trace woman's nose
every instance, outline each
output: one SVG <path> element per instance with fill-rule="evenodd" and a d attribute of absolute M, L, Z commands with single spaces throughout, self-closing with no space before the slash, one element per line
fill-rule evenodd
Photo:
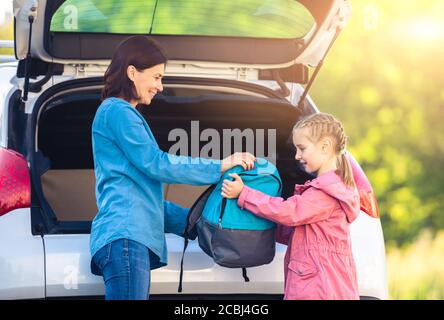
<path fill-rule="evenodd" d="M 163 90 L 163 84 L 160 82 L 156 89 L 157 89 L 158 92 L 162 92 Z"/>

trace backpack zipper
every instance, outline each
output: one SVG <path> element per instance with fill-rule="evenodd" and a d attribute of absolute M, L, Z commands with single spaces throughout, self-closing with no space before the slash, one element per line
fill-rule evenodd
<path fill-rule="evenodd" d="M 220 214 L 219 218 L 218 223 L 219 228 L 222 229 L 222 218 L 224 214 L 225 209 L 227 201 L 227 198 L 223 198 L 221 208 Z"/>

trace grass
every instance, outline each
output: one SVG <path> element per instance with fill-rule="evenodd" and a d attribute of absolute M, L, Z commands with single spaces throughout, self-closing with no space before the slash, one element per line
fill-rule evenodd
<path fill-rule="evenodd" d="M 439 300 L 444 299 L 444 230 L 433 236 L 431 232 L 424 231 L 413 244 L 404 248 L 387 248 L 387 268 L 389 284 L 389 293 L 390 299 L 397 300 Z"/>

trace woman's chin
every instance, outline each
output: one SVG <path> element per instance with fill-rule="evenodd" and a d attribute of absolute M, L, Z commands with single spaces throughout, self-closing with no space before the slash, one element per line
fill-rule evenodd
<path fill-rule="evenodd" d="M 139 102 L 143 104 L 145 105 L 149 105 L 151 103 L 152 99 L 150 98 L 143 98 L 145 99 L 141 99 L 143 100 Z"/>

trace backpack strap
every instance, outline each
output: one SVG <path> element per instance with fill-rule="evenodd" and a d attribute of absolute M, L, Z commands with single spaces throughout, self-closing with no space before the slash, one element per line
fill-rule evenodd
<path fill-rule="evenodd" d="M 179 281 L 178 292 L 182 292 L 183 272 L 183 265 L 185 252 L 188 245 L 190 239 L 194 240 L 197 236 L 197 232 L 195 229 L 196 224 L 200 217 L 203 211 L 206 202 L 208 198 L 211 193 L 215 188 L 217 184 L 213 184 L 204 191 L 198 198 L 192 206 L 189 211 L 187 218 L 185 229 L 183 234 L 184 240 L 184 244 L 180 268 L 180 274 Z"/>
<path fill-rule="evenodd" d="M 247 271 L 246 268 L 242 268 L 242 275 L 245 281 L 245 282 L 249 282 L 250 281 L 247 275 Z"/>
<path fill-rule="evenodd" d="M 184 233 L 184 245 L 181 262 L 180 267 L 180 274 L 179 283 L 178 292 L 182 292 L 183 273 L 183 267 L 184 255 L 189 241 L 188 234 L 187 231 L 185 235 Z"/>

